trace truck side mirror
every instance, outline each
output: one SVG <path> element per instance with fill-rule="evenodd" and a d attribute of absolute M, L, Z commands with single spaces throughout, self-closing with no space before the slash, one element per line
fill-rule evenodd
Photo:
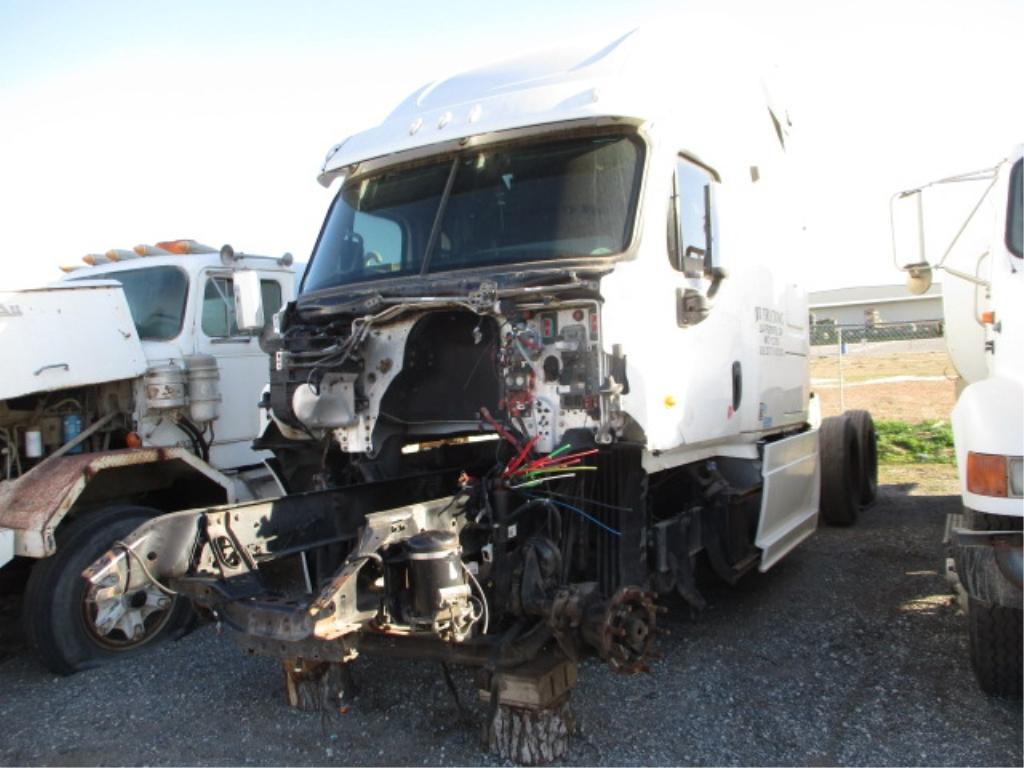
<path fill-rule="evenodd" d="M 908 290 L 915 292 L 910 284 L 914 271 L 928 266 L 924 228 L 924 217 L 922 189 L 914 189 L 895 194 L 890 199 L 890 220 L 893 260 L 897 268 L 908 272 Z"/>
<path fill-rule="evenodd" d="M 717 172 L 687 156 L 680 155 L 676 163 L 670 209 L 669 236 L 669 255 L 673 268 L 691 278 L 703 277 L 717 282 L 724 278 L 725 274 L 718 251 L 717 207 L 715 203 L 714 185 L 718 180 Z"/>
<path fill-rule="evenodd" d="M 264 320 L 261 285 L 259 274 L 252 270 L 237 270 L 233 276 L 233 285 L 235 304 L 236 324 L 240 331 L 258 331 L 263 328 Z"/>

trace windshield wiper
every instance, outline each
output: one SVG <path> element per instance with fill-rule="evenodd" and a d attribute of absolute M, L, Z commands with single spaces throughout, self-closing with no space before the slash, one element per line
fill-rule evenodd
<path fill-rule="evenodd" d="M 440 227 L 454 183 L 458 168 L 459 156 L 457 155 L 452 159 L 452 164 L 438 208 L 433 221 L 431 230 L 425 247 L 420 274 L 422 276 L 427 274 L 432 253 L 440 234 Z"/>

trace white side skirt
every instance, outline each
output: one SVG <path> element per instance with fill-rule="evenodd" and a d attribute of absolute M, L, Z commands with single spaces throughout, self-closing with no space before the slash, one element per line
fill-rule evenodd
<path fill-rule="evenodd" d="M 816 529 L 819 508 L 820 478 L 817 429 L 766 445 L 763 457 L 763 472 L 764 484 L 760 517 L 755 543 L 763 552 L 759 570 L 763 572 L 770 568 Z"/>

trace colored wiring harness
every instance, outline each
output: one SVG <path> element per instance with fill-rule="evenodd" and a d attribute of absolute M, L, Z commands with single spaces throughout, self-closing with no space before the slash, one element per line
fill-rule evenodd
<path fill-rule="evenodd" d="M 516 490 L 529 499 L 542 500 L 574 512 L 603 530 L 615 536 L 621 536 L 621 532 L 609 526 L 578 507 L 558 499 L 526 492 L 526 489 L 536 489 L 543 494 L 544 489 L 540 487 L 547 483 L 576 477 L 579 472 L 596 472 L 598 467 L 582 465 L 582 460 L 599 452 L 597 448 L 570 453 L 571 443 L 564 444 L 546 456 L 530 461 L 525 461 L 538 440 L 538 436 L 533 436 L 508 464 L 500 476 L 508 483 L 509 490 Z"/>

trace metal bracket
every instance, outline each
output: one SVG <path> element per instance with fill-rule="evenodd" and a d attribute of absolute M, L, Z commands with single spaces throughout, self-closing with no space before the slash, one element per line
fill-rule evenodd
<path fill-rule="evenodd" d="M 256 570 L 256 564 L 250 552 L 242 545 L 230 529 L 230 511 L 206 513 L 205 518 L 205 528 L 209 548 L 222 574 L 225 579 L 246 574 Z"/>

